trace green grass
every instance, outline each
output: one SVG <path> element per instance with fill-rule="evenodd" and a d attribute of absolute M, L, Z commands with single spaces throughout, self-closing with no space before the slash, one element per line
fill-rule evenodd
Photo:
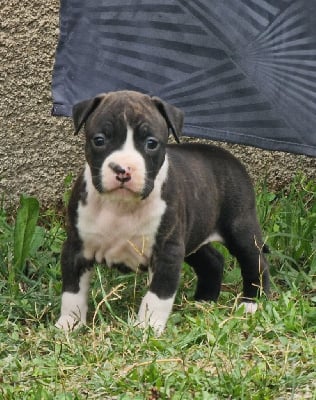
<path fill-rule="evenodd" d="M 315 286 L 316 264 L 316 182 L 308 182 L 301 176 L 296 179 L 288 189 L 278 193 L 269 192 L 263 184 L 257 190 L 259 216 L 271 251 L 269 258 L 272 276 L 272 300 L 260 300 L 259 311 L 254 315 L 245 316 L 236 306 L 241 286 L 239 269 L 223 247 L 227 262 L 223 289 L 218 304 L 195 303 L 191 301 L 194 292 L 195 278 L 189 267 L 184 265 L 183 277 L 172 314 L 165 333 L 157 339 L 151 332 L 143 332 L 130 324 L 146 288 L 146 276 L 133 274 L 121 275 L 115 271 L 104 271 L 97 266 L 91 294 L 88 326 L 69 334 L 56 330 L 53 325 L 59 315 L 61 283 L 59 256 L 61 245 L 65 237 L 62 218 L 52 211 L 43 212 L 37 217 L 36 202 L 24 199 L 19 212 L 13 219 L 0 206 L 0 398 L 7 399 L 260 399 L 316 399 L 316 297 Z"/>

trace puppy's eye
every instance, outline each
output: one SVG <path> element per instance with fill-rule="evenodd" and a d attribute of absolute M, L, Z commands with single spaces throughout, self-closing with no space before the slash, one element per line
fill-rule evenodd
<path fill-rule="evenodd" d="M 145 145 L 145 149 L 149 151 L 153 151 L 157 149 L 159 146 L 159 141 L 154 138 L 150 137 L 146 139 Z"/>
<path fill-rule="evenodd" d="M 93 143 L 96 147 L 100 147 L 104 146 L 106 141 L 105 136 L 103 133 L 98 133 L 97 135 L 96 133 L 92 139 Z"/>

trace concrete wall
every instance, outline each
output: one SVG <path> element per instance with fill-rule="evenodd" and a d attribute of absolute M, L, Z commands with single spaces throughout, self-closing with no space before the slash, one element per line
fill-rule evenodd
<path fill-rule="evenodd" d="M 1 30 L 0 35 L 0 100 L 0 194 L 4 193 L 6 203 L 15 205 L 21 193 L 38 196 L 43 206 L 50 205 L 61 206 L 61 200 L 64 189 L 64 179 L 70 171 L 75 174 L 83 163 L 83 137 L 73 137 L 72 123 L 69 119 L 50 117 L 52 103 L 50 86 L 55 50 L 58 38 L 58 24 L 59 2 L 55 0 L 50 1 L 38 0 L 7 0 L 2 2 L 0 9 Z M 232 151 L 242 159 L 255 179 L 266 175 L 270 186 L 276 189 L 287 185 L 298 171 L 303 171 L 310 177 L 315 177 L 316 159 L 283 153 L 258 150 L 249 147 L 230 145 Z"/>

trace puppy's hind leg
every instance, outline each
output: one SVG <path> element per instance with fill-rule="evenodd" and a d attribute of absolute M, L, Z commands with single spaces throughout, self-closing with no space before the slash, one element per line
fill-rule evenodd
<path fill-rule="evenodd" d="M 213 247 L 209 243 L 200 248 L 194 253 L 186 257 L 185 260 L 194 270 L 197 276 L 197 286 L 194 298 L 200 301 L 204 300 L 207 301 L 217 301 L 220 291 L 223 274 L 224 260 L 222 255 Z"/>
<path fill-rule="evenodd" d="M 266 251 L 266 247 L 263 242 L 260 228 L 256 216 L 247 215 L 248 217 L 236 219 L 232 226 L 231 234 L 225 237 L 226 244 L 229 250 L 237 259 L 239 263 L 243 280 L 243 298 L 246 307 L 246 311 L 254 312 L 256 308 L 254 303 L 248 303 L 250 301 L 263 293 L 267 295 L 269 294 L 269 267 L 264 254 Z"/>

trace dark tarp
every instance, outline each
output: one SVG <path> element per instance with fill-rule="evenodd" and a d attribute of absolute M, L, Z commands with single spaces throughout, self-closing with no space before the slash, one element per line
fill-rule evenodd
<path fill-rule="evenodd" d="M 60 37 L 57 49 L 52 85 L 53 95 L 53 115 L 70 116 L 73 104 L 102 92 L 125 89 L 135 90 L 158 96 L 185 110 L 184 135 L 246 144 L 273 150 L 279 150 L 316 156 L 316 0 L 100 0 L 61 0 L 60 19 Z"/>

